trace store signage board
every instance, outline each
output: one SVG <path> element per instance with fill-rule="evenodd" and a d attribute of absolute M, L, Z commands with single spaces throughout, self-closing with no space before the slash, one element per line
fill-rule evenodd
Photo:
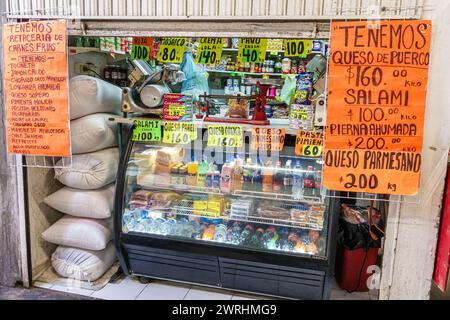
<path fill-rule="evenodd" d="M 188 144 L 192 141 L 197 139 L 197 131 L 196 127 L 194 123 L 186 122 L 175 122 L 169 121 L 171 122 L 165 122 L 163 128 L 164 128 L 163 137 L 163 143 L 172 144 Z"/>
<path fill-rule="evenodd" d="M 284 55 L 286 57 L 300 57 L 305 58 L 308 54 L 312 52 L 313 43 L 312 40 L 289 39 L 288 39 L 284 39 L 284 50 L 285 48 Z"/>
<path fill-rule="evenodd" d="M 173 121 L 191 121 L 193 117 L 192 112 L 193 114 L 193 99 L 191 95 L 175 94 L 164 94 L 163 103 L 163 119 Z"/>
<path fill-rule="evenodd" d="M 239 38 L 238 50 L 238 54 L 237 58 L 239 63 L 263 63 L 265 60 L 267 45 L 267 39 L 255 38 Z"/>
<path fill-rule="evenodd" d="M 199 38 L 199 46 L 197 50 L 196 61 L 197 64 L 219 64 L 221 59 L 224 42 L 224 38 Z"/>
<path fill-rule="evenodd" d="M 8 152 L 16 154 L 51 156 L 70 156 L 71 152 L 70 145 L 68 90 L 67 41 L 67 26 L 65 20 L 48 20 L 46 21 L 34 21 L 22 23 L 12 23 L 3 25 L 3 42 L 6 126 Z"/>
<path fill-rule="evenodd" d="M 162 38 L 159 48 L 157 58 L 159 62 L 168 63 L 181 63 L 185 49 L 186 44 L 188 39 L 184 38 Z"/>
<path fill-rule="evenodd" d="M 208 134 L 207 145 L 209 147 L 234 147 L 238 148 L 242 147 L 243 143 L 243 131 L 242 126 L 236 125 L 209 125 L 207 130 Z"/>
<path fill-rule="evenodd" d="M 331 48 L 328 80 L 327 123 L 324 156 L 324 184 L 326 188 L 334 190 L 404 195 L 412 195 L 417 193 L 419 189 L 424 118 L 431 32 L 431 22 L 423 20 L 393 20 L 391 21 L 373 21 L 333 22 L 331 29 Z"/>
<path fill-rule="evenodd" d="M 131 59 L 134 60 L 143 60 L 145 61 L 154 60 L 153 38 L 149 37 L 133 37 L 132 40 L 132 44 Z"/>
<path fill-rule="evenodd" d="M 155 141 L 161 141 L 161 125 L 159 120 L 137 119 L 133 121 L 134 125 L 132 141 L 137 141 L 146 142 Z"/>
<path fill-rule="evenodd" d="M 296 135 L 295 150 L 295 154 L 299 156 L 312 157 L 318 157 L 322 155 L 323 147 L 323 132 L 308 131 L 302 130 L 297 130 Z"/>
<path fill-rule="evenodd" d="M 276 151 L 282 151 L 284 147 L 285 137 L 285 128 L 266 128 L 258 127 L 251 129 L 251 141 L 250 148 L 255 151 L 259 150 Z"/>

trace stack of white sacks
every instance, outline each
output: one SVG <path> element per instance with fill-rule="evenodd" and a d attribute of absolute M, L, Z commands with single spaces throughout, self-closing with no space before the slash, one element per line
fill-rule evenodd
<path fill-rule="evenodd" d="M 72 165 L 65 159 L 66 167 L 62 167 L 62 160 L 58 161 L 55 171 L 55 178 L 66 186 L 45 198 L 44 202 L 51 207 L 66 214 L 42 234 L 44 240 L 59 245 L 52 255 L 52 265 L 60 276 L 85 281 L 94 281 L 103 275 L 112 265 L 116 259 L 114 246 L 112 242 L 113 224 L 114 183 L 116 179 L 119 160 L 119 152 L 117 146 L 117 128 L 115 124 L 107 119 L 120 112 L 121 96 L 121 89 L 100 79 L 81 75 L 71 79 L 69 84 L 72 152 Z"/>

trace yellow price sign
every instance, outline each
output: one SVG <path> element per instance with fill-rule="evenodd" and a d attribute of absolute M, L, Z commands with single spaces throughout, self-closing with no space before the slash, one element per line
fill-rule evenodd
<path fill-rule="evenodd" d="M 307 55 L 308 54 L 312 52 L 312 40 L 287 39 L 285 40 L 284 41 L 284 47 L 285 49 L 284 56 L 289 57 L 306 57 Z"/>
<path fill-rule="evenodd" d="M 168 63 L 181 63 L 185 49 L 186 42 L 187 42 L 186 38 L 162 38 L 160 46 L 158 52 L 158 61 Z"/>
<path fill-rule="evenodd" d="M 257 63 L 261 63 L 265 61 L 266 52 L 267 48 L 267 44 L 268 40 L 259 38 L 239 38 L 238 55 L 238 61 L 241 63 L 251 62 Z"/>
<path fill-rule="evenodd" d="M 193 123 L 183 122 L 165 122 L 164 125 L 163 139 L 163 143 L 170 144 L 187 144 L 192 141 L 197 139 L 197 129 Z"/>
<path fill-rule="evenodd" d="M 186 107 L 183 105 L 169 105 L 169 116 L 173 116 L 180 117 L 184 116 L 186 113 Z"/>
<path fill-rule="evenodd" d="M 207 146 L 214 147 L 235 147 L 240 148 L 243 144 L 243 131 L 241 126 L 235 125 L 208 125 L 208 135 Z"/>
<path fill-rule="evenodd" d="M 304 110 L 298 110 L 292 109 L 290 115 L 291 119 L 303 120 L 307 120 L 308 118 L 308 111 Z"/>
<path fill-rule="evenodd" d="M 221 59 L 224 42 L 223 38 L 200 38 L 199 42 L 199 46 L 197 50 L 196 63 L 199 64 L 219 64 Z"/>
<path fill-rule="evenodd" d="M 302 148 L 302 155 L 308 157 L 317 157 L 321 155 L 323 150 L 323 148 L 322 146 L 312 145 L 303 145 Z"/>

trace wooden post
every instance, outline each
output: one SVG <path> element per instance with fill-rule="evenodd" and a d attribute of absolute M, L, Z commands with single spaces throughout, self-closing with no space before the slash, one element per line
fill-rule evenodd
<path fill-rule="evenodd" d="M 19 227 L 19 211 L 16 168 L 7 164 L 11 163 L 11 155 L 8 155 L 6 149 L 5 126 L 3 99 L 0 99 L 0 130 L 1 134 L 0 143 L 0 285 L 7 286 L 13 286 L 22 279 Z M 0 13 L 2 16 L 5 11 L 5 1 L 0 1 Z M 3 54 L 3 46 L 0 42 L 0 58 Z M 0 81 L 0 93 L 4 94 L 2 92 L 3 81 Z M 2 35 L 3 25 L 0 31 L 0 37 L 2 40 Z M 0 79 L 4 78 L 0 69 Z"/>

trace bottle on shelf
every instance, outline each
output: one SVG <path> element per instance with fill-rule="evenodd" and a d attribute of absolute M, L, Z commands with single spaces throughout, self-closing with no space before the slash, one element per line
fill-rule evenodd
<path fill-rule="evenodd" d="M 202 156 L 202 161 L 198 167 L 197 174 L 197 186 L 204 187 L 206 186 L 206 176 L 208 172 L 209 168 L 209 165 L 206 160 L 206 156 Z"/>
<path fill-rule="evenodd" d="M 285 169 L 283 177 L 283 181 L 284 193 L 287 194 L 292 194 L 293 177 L 292 168 L 292 162 L 291 160 L 287 160 L 285 165 Z"/>
<path fill-rule="evenodd" d="M 240 236 L 239 243 L 247 246 L 254 233 L 254 226 L 251 224 L 247 224 L 242 232 Z"/>
<path fill-rule="evenodd" d="M 283 183 L 284 177 L 281 165 L 281 162 L 278 160 L 276 163 L 276 164 L 273 176 L 273 192 L 276 193 L 280 194 L 284 192 Z"/>
<path fill-rule="evenodd" d="M 233 166 L 228 160 L 222 167 L 221 177 L 220 184 L 220 190 L 225 193 L 230 193 L 232 188 L 232 184 Z"/>
<path fill-rule="evenodd" d="M 196 186 L 197 184 L 197 180 L 198 162 L 193 158 L 192 157 L 192 161 L 187 164 L 187 171 L 186 180 L 186 184 L 190 186 Z"/>
<path fill-rule="evenodd" d="M 263 168 L 262 169 L 262 192 L 270 193 L 273 192 L 273 174 L 272 161 L 268 160 L 265 167 Z"/>
<path fill-rule="evenodd" d="M 181 165 L 178 171 L 178 185 L 182 186 L 187 184 L 186 180 L 187 172 L 187 165 Z"/>
<path fill-rule="evenodd" d="M 234 167 L 232 180 L 233 182 L 232 190 L 242 190 L 243 180 L 242 182 L 243 177 L 243 173 L 242 160 L 238 157 L 237 156 L 234 162 Z"/>
<path fill-rule="evenodd" d="M 254 170 L 252 167 L 253 165 L 251 157 L 246 159 L 246 164 L 243 169 L 243 190 L 253 190 L 252 181 Z"/>
<path fill-rule="evenodd" d="M 299 200 L 304 198 L 304 176 L 301 165 L 300 160 L 297 160 L 295 166 L 293 174 L 293 178 L 292 195 L 294 199 Z"/>
<path fill-rule="evenodd" d="M 319 197 L 321 196 L 322 180 L 322 172 L 321 170 L 317 170 L 315 174 L 315 184 L 314 195 L 315 197 Z"/>
<path fill-rule="evenodd" d="M 262 191 L 262 164 L 259 157 L 257 158 L 257 162 L 256 164 L 257 166 L 253 172 L 252 181 L 253 192 L 254 191 L 258 192 Z"/>
<path fill-rule="evenodd" d="M 314 196 L 315 190 L 315 176 L 313 166 L 308 166 L 307 169 L 307 171 L 304 176 L 304 195 L 307 196 L 311 197 Z"/>

